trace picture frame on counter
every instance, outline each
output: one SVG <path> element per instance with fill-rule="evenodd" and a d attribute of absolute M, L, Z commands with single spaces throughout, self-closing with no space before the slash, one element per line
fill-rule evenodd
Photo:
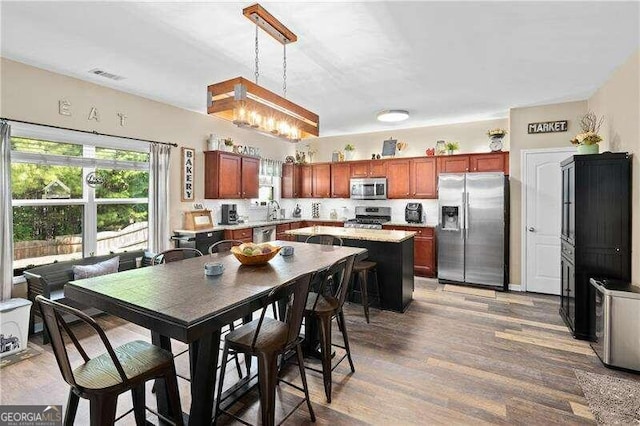
<path fill-rule="evenodd" d="M 181 147 L 181 202 L 193 201 L 195 198 L 195 187 L 194 189 L 195 181 L 195 149 L 191 148 Z"/>

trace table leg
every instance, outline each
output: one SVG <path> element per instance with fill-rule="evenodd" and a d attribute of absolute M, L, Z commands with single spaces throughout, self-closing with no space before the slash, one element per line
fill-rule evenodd
<path fill-rule="evenodd" d="M 189 418 L 189 425 L 210 425 L 212 420 L 212 415 L 215 389 L 217 365 L 219 353 L 220 329 L 204 336 L 190 345 L 190 355 L 192 363 L 191 368 L 192 373 L 191 382 L 192 403 Z M 195 366 L 192 364 L 195 360 Z"/>
<path fill-rule="evenodd" d="M 176 413 L 171 412 L 165 381 L 162 379 L 157 379 L 155 382 L 155 388 L 158 412 L 167 418 L 173 419 Z M 163 336 L 156 332 L 152 331 L 151 334 L 152 340 L 152 344 L 168 351 L 171 352 L 171 342 L 169 337 Z M 160 421 L 162 425 L 164 422 Z"/>

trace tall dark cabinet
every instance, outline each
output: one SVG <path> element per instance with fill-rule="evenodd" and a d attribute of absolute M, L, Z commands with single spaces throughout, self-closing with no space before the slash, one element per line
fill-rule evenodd
<path fill-rule="evenodd" d="M 576 339 L 593 340 L 594 314 L 594 292 L 588 281 L 592 277 L 614 278 L 627 281 L 631 280 L 631 165 L 630 156 L 625 153 L 605 153 L 594 155 L 577 155 L 569 158 L 561 163 L 562 176 L 561 277 L 561 302 L 560 313 Z"/>

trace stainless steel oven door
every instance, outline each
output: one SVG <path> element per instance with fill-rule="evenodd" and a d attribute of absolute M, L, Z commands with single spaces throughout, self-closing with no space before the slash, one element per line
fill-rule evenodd
<path fill-rule="evenodd" d="M 387 199 L 387 183 L 385 178 L 377 178 L 375 179 L 350 179 L 350 197 L 353 199 Z"/>

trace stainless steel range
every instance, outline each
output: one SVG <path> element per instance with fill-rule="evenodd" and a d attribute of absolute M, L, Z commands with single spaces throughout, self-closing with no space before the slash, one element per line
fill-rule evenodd
<path fill-rule="evenodd" d="M 356 219 L 350 219 L 344 223 L 344 227 L 349 228 L 378 229 L 382 229 L 383 224 L 391 220 L 391 207 L 375 207 L 357 206 L 355 209 Z"/>

